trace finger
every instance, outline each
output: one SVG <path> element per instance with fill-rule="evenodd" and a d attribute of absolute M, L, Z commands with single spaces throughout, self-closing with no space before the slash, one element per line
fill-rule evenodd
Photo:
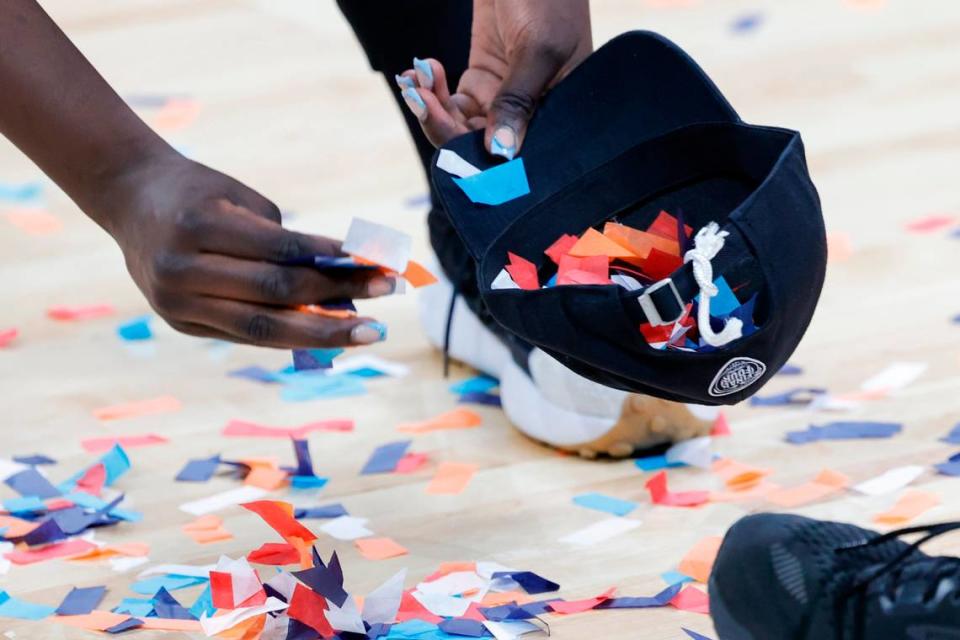
<path fill-rule="evenodd" d="M 465 124 L 444 108 L 437 97 L 429 90 L 422 88 L 407 88 L 402 89 L 402 96 L 409 109 L 417 118 L 425 135 L 434 146 L 441 146 L 451 139 L 469 131 Z"/>
<path fill-rule="evenodd" d="M 546 47 L 532 46 L 517 51 L 489 112 L 485 139 L 488 150 L 493 154 L 512 160 L 521 148 L 528 124 L 542 95 L 564 65 L 565 57 Z"/>
<path fill-rule="evenodd" d="M 413 58 L 415 78 L 418 86 L 432 92 L 437 98 L 446 111 L 452 111 L 454 107 L 450 100 L 451 96 L 445 69 L 441 63 L 434 59 L 425 59 Z"/>
<path fill-rule="evenodd" d="M 259 216 L 277 224 L 282 224 L 282 215 L 278 206 L 273 202 L 252 189 L 245 187 L 230 194 L 232 202 L 237 205 L 248 209 Z"/>
<path fill-rule="evenodd" d="M 324 317 L 292 310 L 282 310 L 236 301 L 212 298 L 200 298 L 185 311 L 180 321 L 203 325 L 230 335 L 235 341 L 274 348 L 321 348 L 340 347 L 375 343 L 386 339 L 386 327 L 370 318 L 343 319 Z"/>
<path fill-rule="evenodd" d="M 309 267 L 285 266 L 270 263 L 236 259 L 216 254 L 205 254 L 195 260 L 185 285 L 189 291 L 207 296 L 276 306 L 289 307 L 322 303 L 326 301 L 375 297 L 392 294 L 396 287 L 396 281 L 375 271 L 361 271 L 347 272 L 339 276 L 322 273 Z"/>
<path fill-rule="evenodd" d="M 193 323 L 173 321 L 168 321 L 168 324 L 177 331 L 186 335 L 202 338 L 206 338 L 236 342 L 236 338 L 230 334 L 202 325 Z"/>
<path fill-rule="evenodd" d="M 220 199 L 213 206 L 216 211 L 206 211 L 196 216 L 197 220 L 190 229 L 185 231 L 190 236 L 199 239 L 199 248 L 204 251 L 253 260 L 262 260 L 281 264 L 316 255 L 343 255 L 339 242 L 325 237 L 309 235 L 286 230 L 277 223 L 259 216 L 248 209 Z"/>

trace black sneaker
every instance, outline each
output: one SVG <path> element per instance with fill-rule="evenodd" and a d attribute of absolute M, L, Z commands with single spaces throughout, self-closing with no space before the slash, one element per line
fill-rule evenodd
<path fill-rule="evenodd" d="M 960 527 L 958 522 L 894 531 L 884 535 L 847 524 L 812 520 L 795 515 L 761 514 L 742 519 L 729 530 L 720 549 L 710 580 L 711 614 L 721 640 L 960 640 L 960 558 L 928 556 L 917 549 L 927 540 Z M 925 534 L 912 545 L 899 540 L 900 535 Z"/>

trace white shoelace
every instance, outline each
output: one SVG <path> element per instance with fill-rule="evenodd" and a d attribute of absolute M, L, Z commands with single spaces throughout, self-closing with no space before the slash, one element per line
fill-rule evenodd
<path fill-rule="evenodd" d="M 710 320 L 710 299 L 718 294 L 718 289 L 713 282 L 713 269 L 711 261 L 723 247 L 729 232 L 719 230 L 719 225 L 715 222 L 711 222 L 698 231 L 694 239 L 695 247 L 687 252 L 684 257 L 684 262 L 693 262 L 693 274 L 700 288 L 700 298 L 698 308 L 698 327 L 700 335 L 707 344 L 716 347 L 725 345 L 741 337 L 743 324 L 739 318 L 730 318 L 719 333 L 713 332 Z"/>

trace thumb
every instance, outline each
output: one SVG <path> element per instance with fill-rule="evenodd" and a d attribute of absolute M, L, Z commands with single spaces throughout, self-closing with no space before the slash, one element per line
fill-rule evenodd
<path fill-rule="evenodd" d="M 512 61 L 498 93 L 494 99 L 488 113 L 485 143 L 490 153 L 512 160 L 520 150 L 530 121 L 542 96 L 563 65 L 561 56 L 552 55 L 538 47 L 529 47 L 517 52 Z"/>

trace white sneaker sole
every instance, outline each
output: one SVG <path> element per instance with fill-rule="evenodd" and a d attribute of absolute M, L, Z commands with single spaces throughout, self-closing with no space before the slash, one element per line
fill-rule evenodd
<path fill-rule="evenodd" d="M 626 395 L 619 416 L 586 415 L 555 404 L 545 397 L 529 375 L 515 362 L 508 348 L 471 311 L 461 296 L 455 303 L 449 346 L 450 357 L 501 380 L 500 393 L 504 411 L 513 425 L 525 435 L 548 446 L 575 453 L 586 458 L 608 455 L 617 458 L 630 456 L 637 450 L 660 444 L 706 435 L 710 432 L 711 420 L 696 417 L 686 405 L 635 394 Z M 438 283 L 421 291 L 419 302 L 421 323 L 431 344 L 438 348 L 443 347 L 452 287 L 441 275 Z"/>

